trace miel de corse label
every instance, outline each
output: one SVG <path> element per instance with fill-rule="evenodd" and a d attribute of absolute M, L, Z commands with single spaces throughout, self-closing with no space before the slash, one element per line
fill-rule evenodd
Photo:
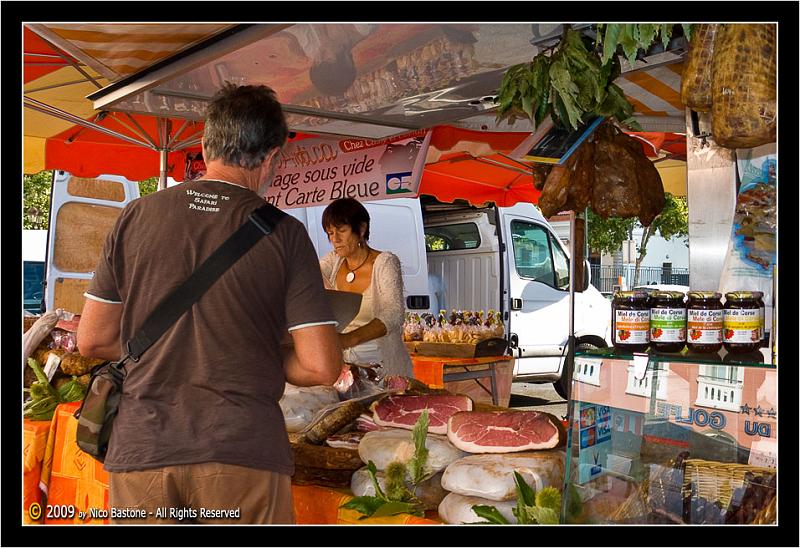
<path fill-rule="evenodd" d="M 651 308 L 650 331 L 650 340 L 654 342 L 686 342 L 686 309 L 682 308 L 673 309 L 671 308 Z"/>
<path fill-rule="evenodd" d="M 726 342 L 751 344 L 761 339 L 761 322 L 759 309 L 728 309 L 724 311 L 724 338 Z"/>
<path fill-rule="evenodd" d="M 722 342 L 723 319 L 723 310 L 694 310 L 690 309 L 688 312 L 687 325 L 689 338 L 688 342 L 703 344 L 714 344 Z"/>
<path fill-rule="evenodd" d="M 615 320 L 616 340 L 617 344 L 644 344 L 649 342 L 650 314 L 650 310 L 615 310 Z"/>

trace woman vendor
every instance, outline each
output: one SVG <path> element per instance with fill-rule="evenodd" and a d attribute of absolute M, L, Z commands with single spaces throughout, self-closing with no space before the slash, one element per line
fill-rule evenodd
<path fill-rule="evenodd" d="M 403 285 L 400 262 L 397 256 L 390 252 L 373 249 L 368 244 L 370 224 L 369 213 L 361 203 L 349 197 L 331 202 L 322 213 L 322 225 L 334 249 L 320 260 L 320 266 L 326 285 L 334 289 L 362 294 L 361 306 L 356 318 L 340 333 L 340 341 L 346 362 L 359 364 L 378 363 L 382 365 L 382 376 L 394 375 L 413 376 L 413 369 L 411 361 L 402 339 L 402 331 L 405 311 Z"/>

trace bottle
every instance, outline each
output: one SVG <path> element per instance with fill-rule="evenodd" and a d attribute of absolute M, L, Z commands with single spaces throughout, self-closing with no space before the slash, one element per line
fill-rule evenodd
<path fill-rule="evenodd" d="M 687 308 L 684 302 L 685 293 L 673 291 L 659 291 L 651 294 L 650 317 L 650 346 L 654 351 L 672 353 L 682 351 L 686 343 L 686 326 Z"/>
<path fill-rule="evenodd" d="M 687 307 L 687 346 L 691 352 L 707 353 L 717 352 L 722 348 L 723 308 L 720 298 L 722 294 L 715 292 L 693 291 L 688 293 L 689 300 Z"/>
<path fill-rule="evenodd" d="M 618 291 L 614 296 L 612 303 L 612 340 L 615 348 L 630 352 L 645 352 L 649 347 L 650 323 L 650 310 L 648 294 L 642 291 Z"/>
<path fill-rule="evenodd" d="M 724 335 L 724 347 L 730 353 L 749 353 L 758 351 L 761 344 L 762 334 L 760 321 L 761 317 L 761 308 L 757 301 L 758 297 L 755 292 L 731 292 L 726 294 L 723 317 Z"/>

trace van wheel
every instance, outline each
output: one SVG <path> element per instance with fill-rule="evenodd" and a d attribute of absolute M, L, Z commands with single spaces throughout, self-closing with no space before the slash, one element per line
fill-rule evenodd
<path fill-rule="evenodd" d="M 564 370 L 559 380 L 553 383 L 554 389 L 562 398 L 566 400 L 569 387 L 569 379 L 566 378 L 566 370 Z M 582 340 L 577 343 L 575 347 L 576 351 L 602 348 L 606 345 L 600 346 L 592 342 Z"/>

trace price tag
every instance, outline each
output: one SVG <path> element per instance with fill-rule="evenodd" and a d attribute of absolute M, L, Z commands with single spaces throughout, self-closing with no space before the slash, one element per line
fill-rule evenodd
<path fill-rule="evenodd" d="M 53 352 L 48 355 L 48 358 L 43 371 L 48 380 L 51 381 L 59 365 L 62 358 Z"/>

